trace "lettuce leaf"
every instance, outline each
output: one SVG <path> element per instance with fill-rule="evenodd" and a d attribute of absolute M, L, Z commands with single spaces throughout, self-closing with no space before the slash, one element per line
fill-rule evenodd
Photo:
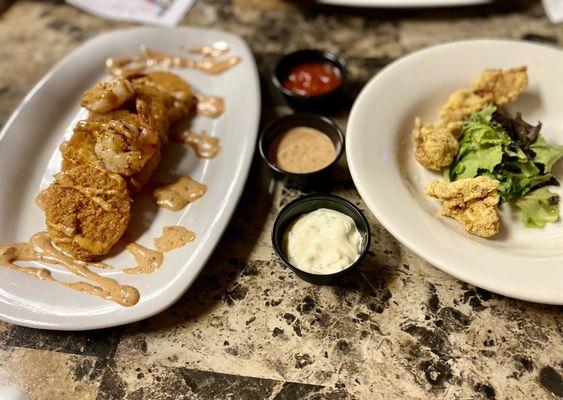
<path fill-rule="evenodd" d="M 563 146 L 551 146 L 540 136 L 541 122 L 534 126 L 523 120 L 520 113 L 514 118 L 508 114 L 499 111 L 493 105 L 471 115 L 464 123 L 457 156 L 444 175 L 450 181 L 483 175 L 500 181 L 498 191 L 502 202 L 509 202 L 521 210 L 523 224 L 529 227 L 542 227 L 548 222 L 557 221 L 559 210 L 559 195 L 550 192 L 545 186 L 559 184 L 551 173 L 554 164 L 563 157 Z"/>
<path fill-rule="evenodd" d="M 456 158 L 449 169 L 449 174 L 450 180 L 454 181 L 459 179 L 472 178 L 482 173 L 489 172 L 493 172 L 494 168 L 502 162 L 503 156 L 511 140 L 502 127 L 491 123 L 492 116 L 496 109 L 496 106 L 489 106 L 484 109 L 473 114 L 466 122 L 463 127 L 458 154 Z"/>
<path fill-rule="evenodd" d="M 544 165 L 544 172 L 549 173 L 554 165 L 563 155 L 563 146 L 552 146 L 548 145 L 544 138 L 538 137 L 534 143 L 528 147 L 535 153 L 534 162 Z"/>
<path fill-rule="evenodd" d="M 559 216 L 559 197 L 557 194 L 550 192 L 547 187 L 543 187 L 532 192 L 514 201 L 514 205 L 521 211 L 521 219 L 525 226 L 531 228 L 542 228 L 549 222 L 554 222 L 558 220 Z"/>

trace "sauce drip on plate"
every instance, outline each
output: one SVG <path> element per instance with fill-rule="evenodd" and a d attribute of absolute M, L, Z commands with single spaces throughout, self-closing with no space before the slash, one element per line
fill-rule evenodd
<path fill-rule="evenodd" d="M 213 158 L 220 152 L 220 138 L 209 135 L 204 131 L 197 133 L 190 130 L 184 131 L 175 136 L 175 141 L 190 145 L 195 151 L 197 156 L 201 158 Z"/>
<path fill-rule="evenodd" d="M 55 248 L 50 237 L 47 232 L 41 232 L 32 236 L 29 242 L 0 246 L 0 265 L 15 270 L 28 274 L 40 279 L 56 282 L 66 287 L 114 301 L 124 306 L 129 307 L 135 305 L 139 300 L 140 296 L 138 290 L 134 287 L 120 284 L 116 280 L 102 276 L 92 271 L 89 267 L 106 266 L 108 264 L 90 264 L 78 261 L 64 254 Z M 87 279 L 91 282 L 65 282 L 56 280 L 48 269 L 40 267 L 27 267 L 14 264 L 18 261 L 30 262 L 38 261 L 61 266 L 76 276 Z"/>
<path fill-rule="evenodd" d="M 136 243 L 129 243 L 126 248 L 134 257 L 138 264 L 136 267 L 123 269 L 123 272 L 130 274 L 147 274 L 152 273 L 159 269 L 164 260 L 164 256 L 162 252 L 145 247 Z"/>
<path fill-rule="evenodd" d="M 190 203 L 195 201 L 204 195 L 207 190 L 207 186 L 196 181 L 188 177 L 182 176 L 176 182 L 154 189 L 154 197 L 158 206 L 175 211 L 179 211 L 185 207 Z"/>
<path fill-rule="evenodd" d="M 141 55 L 137 56 L 111 57 L 106 60 L 106 69 L 109 74 L 115 77 L 128 77 L 144 73 L 150 68 L 159 67 L 166 69 L 175 68 L 183 68 L 194 69 L 207 74 L 214 75 L 220 74 L 228 70 L 240 62 L 241 58 L 237 56 L 233 56 L 217 58 L 228 53 L 228 47 L 223 50 L 209 46 L 205 46 L 195 49 L 190 53 L 202 55 L 202 59 L 195 59 L 172 55 L 151 49 L 143 44 L 140 48 Z"/>
<path fill-rule="evenodd" d="M 168 252 L 175 249 L 182 247 L 195 239 L 195 233 L 181 226 L 169 226 L 164 228 L 162 236 L 154 239 L 154 242 L 156 249 L 162 252 Z"/>
<path fill-rule="evenodd" d="M 197 101 L 197 113 L 200 115 L 211 118 L 216 118 L 223 114 L 225 110 L 225 102 L 224 97 L 199 94 L 196 95 Z"/>

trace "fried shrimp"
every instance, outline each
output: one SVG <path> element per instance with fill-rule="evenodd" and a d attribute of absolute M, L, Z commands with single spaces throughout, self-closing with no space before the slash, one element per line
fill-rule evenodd
<path fill-rule="evenodd" d="M 499 201 L 499 195 L 497 191 L 499 185 L 499 181 L 484 176 L 468 179 L 462 179 L 451 183 L 441 182 L 438 179 L 433 181 L 426 187 L 425 194 L 440 200 L 444 203 L 438 214 L 454 218 L 460 222 L 465 230 L 475 235 L 483 237 L 490 237 L 499 232 L 500 225 L 500 221 L 497 209 L 497 205 Z"/>
<path fill-rule="evenodd" d="M 415 126 L 412 134 L 413 140 L 416 145 L 415 157 L 422 165 L 429 169 L 438 171 L 452 163 L 457 153 L 459 146 L 458 142 L 454 136 L 444 127 L 431 124 L 422 125 L 420 118 L 415 118 Z"/>
<path fill-rule="evenodd" d="M 109 82 L 100 82 L 85 92 L 81 102 L 81 105 L 90 111 L 96 113 L 105 113 L 114 110 L 118 108 L 134 96 L 134 90 L 130 80 L 119 78 Z"/>
<path fill-rule="evenodd" d="M 189 113 L 193 108 L 193 99 L 190 85 L 174 74 L 162 72 L 142 74 L 134 78 L 135 86 L 129 80 L 123 79 L 98 84 L 85 93 L 82 104 L 91 111 L 87 119 L 78 122 L 71 138 L 60 146 L 62 157 L 62 172 L 55 176 L 55 181 L 39 195 L 37 201 L 45 212 L 47 229 L 55 245 L 69 255 L 84 261 L 106 254 L 125 232 L 131 215 L 131 193 L 139 191 L 148 181 L 161 160 L 161 148 L 167 141 L 170 124 Z"/>
<path fill-rule="evenodd" d="M 81 260 L 89 260 L 96 256 L 106 254 L 125 232 L 130 218 L 131 203 L 126 184 L 123 178 L 106 170 L 103 166 L 94 164 L 85 164 L 70 169 L 55 175 L 55 181 L 44 191 L 40 193 L 38 201 L 46 213 L 46 225 L 55 245 L 63 251 Z"/>
<path fill-rule="evenodd" d="M 78 129 L 91 132 L 95 139 L 94 152 L 109 171 L 126 176 L 130 176 L 140 171 L 155 152 L 159 151 L 160 145 L 159 135 L 155 128 L 146 105 L 143 101 L 137 100 L 139 114 L 134 114 L 125 110 L 119 110 L 99 116 L 95 115 L 87 120 L 81 121 L 77 124 Z"/>

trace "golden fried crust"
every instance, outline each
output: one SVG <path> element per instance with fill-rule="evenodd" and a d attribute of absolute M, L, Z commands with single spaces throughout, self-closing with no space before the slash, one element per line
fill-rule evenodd
<path fill-rule="evenodd" d="M 131 202 L 125 181 L 119 175 L 110 173 L 103 168 L 92 164 L 85 164 L 65 171 L 56 175 L 56 180 L 44 191 L 39 196 L 38 202 L 44 210 L 46 215 L 46 225 L 54 243 L 63 251 L 80 260 L 89 260 L 96 256 L 107 254 L 111 248 L 125 232 L 130 218 L 131 208 Z"/>
<path fill-rule="evenodd" d="M 150 159 L 148 159 L 144 166 L 140 171 L 135 174 L 131 176 L 126 178 L 127 184 L 131 192 L 135 193 L 140 191 L 148 182 L 153 173 L 156 169 L 161 159 L 161 153 L 160 149 L 154 153 Z"/>
<path fill-rule="evenodd" d="M 493 98 L 490 93 L 483 93 L 481 96 L 466 90 L 462 89 L 454 92 L 440 111 L 439 115 L 441 120 L 440 124 L 450 131 L 456 138 L 460 135 L 464 120 L 469 117 L 473 113 L 482 109 L 492 102 Z"/>
<path fill-rule="evenodd" d="M 189 113 L 194 103 L 193 95 L 191 87 L 187 82 L 178 76 L 169 72 L 158 71 L 156 72 L 150 72 L 139 78 L 133 80 L 132 83 L 136 93 L 142 95 L 156 96 L 161 98 L 167 110 L 168 119 L 170 124 L 173 124 Z"/>
<path fill-rule="evenodd" d="M 68 141 L 61 143 L 60 149 L 62 156 L 62 170 L 64 171 L 75 167 L 79 165 L 94 163 L 98 161 L 95 151 L 95 137 L 88 131 L 75 127 L 73 135 Z"/>
<path fill-rule="evenodd" d="M 422 165 L 429 169 L 438 171 L 445 167 L 449 166 L 453 161 L 458 151 L 459 145 L 457 139 L 444 127 L 431 124 L 422 125 L 420 118 L 415 118 L 415 126 L 412 133 L 413 140 L 416 146 L 415 157 Z"/>
<path fill-rule="evenodd" d="M 490 237 L 499 232 L 500 226 L 500 219 L 497 210 L 499 195 L 497 191 L 499 185 L 499 181 L 486 177 L 481 176 L 475 178 L 458 180 L 450 183 L 442 182 L 435 180 L 430 183 L 425 190 L 425 194 L 443 201 L 443 205 L 439 213 L 445 216 L 453 217 L 461 223 L 465 230 L 475 235 L 483 237 Z"/>
<path fill-rule="evenodd" d="M 525 90 L 528 84 L 527 66 L 520 67 L 507 70 L 495 69 L 488 69 L 482 72 L 472 83 L 472 89 L 475 94 L 482 97 L 490 97 L 493 103 L 499 106 L 503 106 L 510 102 L 515 101 L 520 94 Z"/>
<path fill-rule="evenodd" d="M 136 97 L 142 100 L 147 104 L 151 114 L 154 127 L 156 128 L 159 134 L 162 144 L 167 144 L 169 140 L 169 135 L 170 121 L 168 115 L 168 111 L 165 104 L 162 96 L 158 95 L 152 95 L 139 93 Z"/>

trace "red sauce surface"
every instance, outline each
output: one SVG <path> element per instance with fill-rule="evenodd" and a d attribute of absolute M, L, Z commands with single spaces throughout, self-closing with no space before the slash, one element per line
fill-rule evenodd
<path fill-rule="evenodd" d="M 311 61 L 298 64 L 290 70 L 288 75 L 282 82 L 283 87 L 299 95 L 306 96 L 318 96 L 329 92 L 339 87 L 342 83 L 342 77 L 338 68 L 329 62 L 323 61 Z"/>

